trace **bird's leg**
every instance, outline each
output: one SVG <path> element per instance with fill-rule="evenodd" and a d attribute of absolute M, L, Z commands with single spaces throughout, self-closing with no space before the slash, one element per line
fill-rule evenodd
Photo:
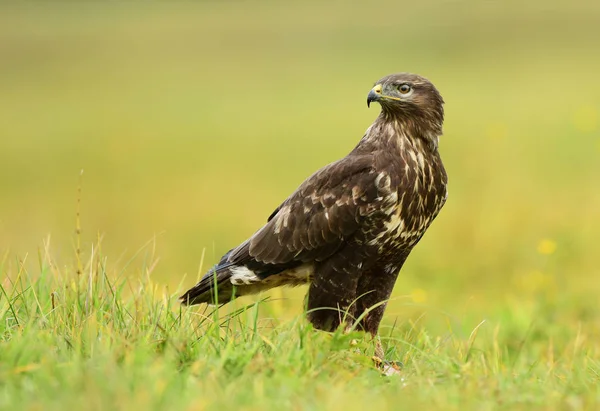
<path fill-rule="evenodd" d="M 376 366 L 380 369 L 383 374 L 387 376 L 399 374 L 402 367 L 401 363 L 394 361 L 385 361 L 385 352 L 380 338 L 377 332 L 369 332 L 374 342 L 374 355 L 372 359 Z M 354 330 L 356 324 L 347 323 L 344 330 L 344 334 L 348 334 Z M 357 339 L 350 342 L 350 346 L 356 346 L 358 343 Z M 356 347 L 355 351 L 360 354 L 361 350 Z"/>
<path fill-rule="evenodd" d="M 380 289 L 376 289 L 358 298 L 356 314 L 360 319 L 358 324 L 358 328 L 363 330 L 371 335 L 372 339 L 375 344 L 375 355 L 382 363 L 385 359 L 385 352 L 378 333 L 380 323 L 384 313 L 387 303 L 386 298 L 382 298 L 382 293 Z"/>
<path fill-rule="evenodd" d="M 381 340 L 378 334 L 379 326 L 386 308 L 387 303 L 394 285 L 398 271 L 390 267 L 389 269 L 376 271 L 370 270 L 362 274 L 357 289 L 357 293 L 358 299 L 357 303 L 356 314 L 360 319 L 358 324 L 358 328 L 368 332 L 372 337 L 375 344 L 375 353 L 373 360 L 385 375 L 390 375 L 398 372 L 401 366 L 399 363 L 386 361 L 385 354 Z"/>
<path fill-rule="evenodd" d="M 349 300 L 342 296 L 336 296 L 335 294 L 323 292 L 324 290 L 320 289 L 316 292 L 317 288 L 312 286 L 309 288 L 308 303 L 308 307 L 309 311 L 307 317 L 314 327 L 321 330 L 332 332 L 342 325 L 346 334 L 352 331 L 354 314 L 354 308 Z M 329 297 L 329 302 L 324 299 Z"/>
<path fill-rule="evenodd" d="M 357 309 L 357 315 L 363 315 L 357 326 L 370 334 L 374 345 L 374 355 L 372 358 L 377 367 L 380 368 L 384 375 L 392 375 L 398 373 L 401 368 L 401 364 L 394 361 L 387 361 L 385 357 L 385 351 L 378 332 L 380 323 L 386 306 L 387 301 L 376 302 L 371 299 L 365 298 L 362 302 L 360 299 Z M 370 306 L 366 305 L 374 303 Z"/>
<path fill-rule="evenodd" d="M 374 336 L 375 342 L 375 349 L 374 353 L 376 357 L 382 359 L 382 361 L 385 357 L 385 352 L 382 345 L 380 337 L 377 335 L 378 336 Z"/>
<path fill-rule="evenodd" d="M 360 265 L 359 254 L 353 253 L 350 258 L 343 255 L 333 257 L 326 261 L 316 265 L 314 277 L 309 287 L 307 299 L 308 318 L 315 328 L 327 331 L 335 331 L 343 322 L 345 330 L 349 330 L 355 318 L 356 304 L 353 304 L 360 271 L 356 268 Z"/>

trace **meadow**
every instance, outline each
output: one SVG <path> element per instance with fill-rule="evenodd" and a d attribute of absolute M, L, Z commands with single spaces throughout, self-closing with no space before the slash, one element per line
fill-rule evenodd
<path fill-rule="evenodd" d="M 203 2 L 185 5 L 74 3 L 0 6 L 0 409 L 49 410 L 84 406 L 90 410 L 173 409 L 426 409 L 597 409 L 600 402 L 600 79 L 600 3 L 535 0 L 531 2 L 298 3 L 284 2 Z M 351 150 L 378 113 L 378 107 L 366 108 L 366 96 L 376 79 L 400 70 L 420 73 L 434 82 L 446 100 L 446 121 L 439 147 L 450 179 L 448 202 L 401 272 L 383 322 L 382 337 L 388 357 L 404 363 L 401 375 L 383 378 L 371 362 L 372 344 L 363 334 L 324 333 L 313 330 L 301 315 L 305 288 L 280 290 L 240 299 L 224 309 L 180 308 L 176 298 L 226 251 L 252 234 L 307 175 Z"/>

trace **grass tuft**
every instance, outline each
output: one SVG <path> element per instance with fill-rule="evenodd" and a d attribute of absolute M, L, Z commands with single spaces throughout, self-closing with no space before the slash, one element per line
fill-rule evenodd
<path fill-rule="evenodd" d="M 8 272 L 1 266 L 0 324 L 2 347 L 0 351 L 0 408 L 62 409 L 70 404 L 89 404 L 90 409 L 132 409 L 136 407 L 196 409 L 228 408 L 237 406 L 330 409 L 337 407 L 356 409 L 367 407 L 395 408 L 399 401 L 415 407 L 424 402 L 439 408 L 458 409 L 460 404 L 471 404 L 486 410 L 525 404 L 546 406 L 572 403 L 588 405 L 598 400 L 600 375 L 597 344 L 580 324 L 573 331 L 550 337 L 541 319 L 520 330 L 503 329 L 499 322 L 481 321 L 467 333 L 456 334 L 450 327 L 445 335 L 433 336 L 417 319 L 391 325 L 381 330 L 388 357 L 405 363 L 401 377 L 383 378 L 371 362 L 372 342 L 360 332 L 319 333 L 301 317 L 277 322 L 258 314 L 270 303 L 267 298 L 229 310 L 205 308 L 185 309 L 176 301 L 181 290 L 172 291 L 152 281 L 151 274 L 156 264 L 152 249 L 144 256 L 137 279 L 111 268 L 98 243 L 91 249 L 79 275 L 77 266 L 58 268 L 50 258 L 48 241 L 39 254 L 39 273 L 31 274 L 20 261 L 16 272 Z"/>

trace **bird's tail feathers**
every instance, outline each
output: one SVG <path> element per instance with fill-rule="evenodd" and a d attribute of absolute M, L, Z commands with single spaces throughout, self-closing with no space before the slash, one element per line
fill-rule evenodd
<path fill-rule="evenodd" d="M 206 303 L 215 305 L 229 302 L 234 296 L 234 287 L 231 281 L 232 274 L 231 269 L 236 265 L 227 261 L 228 252 L 221 260 L 219 264 L 210 269 L 196 285 L 183 294 L 180 298 L 183 305 L 192 305 Z"/>
<path fill-rule="evenodd" d="M 294 286 L 309 283 L 312 273 L 312 266 L 303 266 L 300 260 L 278 265 L 266 264 L 251 260 L 233 263 L 229 261 L 230 251 L 224 255 L 219 263 L 206 273 L 198 283 L 179 298 L 184 305 L 192 305 L 204 303 L 213 304 L 224 304 L 239 296 L 253 294 L 283 285 Z"/>

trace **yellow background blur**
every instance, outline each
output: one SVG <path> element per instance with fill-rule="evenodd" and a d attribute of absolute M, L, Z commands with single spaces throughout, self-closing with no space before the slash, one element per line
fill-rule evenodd
<path fill-rule="evenodd" d="M 35 261 L 37 249 L 50 233 L 52 254 L 62 265 L 72 265 L 77 191 L 80 170 L 84 169 L 81 208 L 84 248 L 87 255 L 98 233 L 104 236 L 103 253 L 113 266 L 122 267 L 149 240 L 156 236 L 156 254 L 161 258 L 153 274 L 156 281 L 177 287 L 185 273 L 184 287 L 194 284 L 204 251 L 204 271 L 226 251 L 253 233 L 307 175 L 351 150 L 378 113 L 379 107 L 366 108 L 366 95 L 375 80 L 392 72 L 411 71 L 432 79 L 446 100 L 446 121 L 440 149 L 450 178 L 449 202 L 404 267 L 394 294 L 402 304 L 392 307 L 391 315 L 402 313 L 404 303 L 422 304 L 459 315 L 471 307 L 497 309 L 507 304 L 597 297 L 600 279 L 600 2 L 534 2 L 207 2 L 186 5 L 82 4 L 2 6 L 0 17 L 0 250 L 8 267 L 14 267 L 17 256 Z M 300 310 L 303 290 L 282 293 L 294 310 Z M 139 275 L 141 263 L 132 263 L 127 274 Z"/>

